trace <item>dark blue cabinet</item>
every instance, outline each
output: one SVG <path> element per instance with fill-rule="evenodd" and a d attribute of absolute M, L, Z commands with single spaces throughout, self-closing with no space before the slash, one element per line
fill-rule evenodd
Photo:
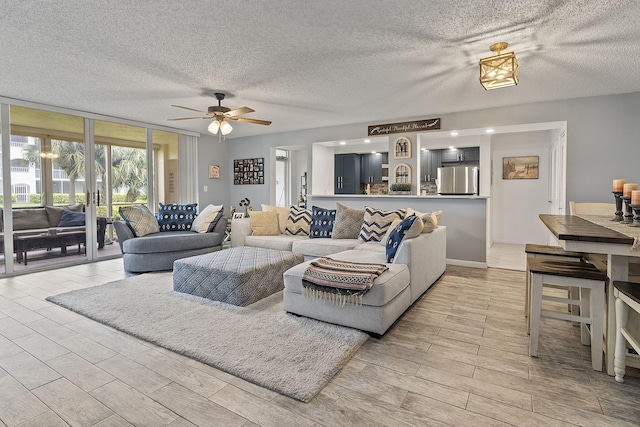
<path fill-rule="evenodd" d="M 334 194 L 360 194 L 360 178 L 361 162 L 359 154 L 338 154 L 334 156 Z"/>

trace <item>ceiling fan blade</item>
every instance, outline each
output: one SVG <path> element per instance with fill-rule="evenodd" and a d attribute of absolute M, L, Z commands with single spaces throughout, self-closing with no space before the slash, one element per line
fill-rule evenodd
<path fill-rule="evenodd" d="M 188 117 L 184 118 L 178 118 L 166 119 L 172 121 L 185 120 L 202 119 L 211 119 L 211 117 Z"/>
<path fill-rule="evenodd" d="M 204 114 L 207 114 L 207 112 L 187 107 L 176 105 L 172 105 L 170 106 L 179 108 L 196 112 Z"/>
<path fill-rule="evenodd" d="M 236 116 L 253 112 L 255 112 L 256 111 L 248 107 L 242 107 L 237 109 L 231 110 L 225 113 L 226 116 Z"/>
<path fill-rule="evenodd" d="M 229 120 L 249 123 L 256 124 L 265 125 L 269 125 L 273 122 L 269 121 L 261 120 L 248 118 L 238 117 L 228 117 Z"/>

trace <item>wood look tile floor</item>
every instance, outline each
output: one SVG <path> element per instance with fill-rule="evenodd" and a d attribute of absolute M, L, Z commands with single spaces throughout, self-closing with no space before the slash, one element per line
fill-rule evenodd
<path fill-rule="evenodd" d="M 336 376 L 308 405 L 259 387 L 215 369 L 114 330 L 44 301 L 45 296 L 125 278 L 120 259 L 0 280 L 0 426 L 256 426 L 337 426 L 348 425 L 393 426 L 612 425 L 640 425 L 640 378 L 628 375 L 624 384 L 617 384 L 613 378 L 591 369 L 589 349 L 580 344 L 579 329 L 566 322 L 544 318 L 540 340 L 540 358 L 529 358 L 523 310 L 524 273 L 519 271 L 448 266 L 446 274 L 380 339 L 370 338 Z"/>

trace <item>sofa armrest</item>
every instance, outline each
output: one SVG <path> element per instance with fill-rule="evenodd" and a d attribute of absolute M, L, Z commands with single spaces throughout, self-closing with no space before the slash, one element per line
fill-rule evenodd
<path fill-rule="evenodd" d="M 243 218 L 241 219 L 232 219 L 231 226 L 231 247 L 244 246 L 245 238 L 246 236 L 250 236 L 252 232 L 251 229 L 251 218 Z"/>
<path fill-rule="evenodd" d="M 124 221 L 113 221 L 113 225 L 116 232 L 117 237 L 120 248 L 122 253 L 124 254 L 123 243 L 127 240 L 135 237 L 132 230 L 130 228 Z"/>
<path fill-rule="evenodd" d="M 394 260 L 394 264 L 405 264 L 408 266 L 411 278 L 411 303 L 416 301 L 444 272 L 446 268 L 446 227 L 440 226 L 430 233 L 424 233 L 415 238 L 402 241 Z"/>

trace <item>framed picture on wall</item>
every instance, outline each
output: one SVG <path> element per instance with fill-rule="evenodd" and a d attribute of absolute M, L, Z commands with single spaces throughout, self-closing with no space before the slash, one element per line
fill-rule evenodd
<path fill-rule="evenodd" d="M 506 180 L 529 179 L 539 179 L 539 156 L 521 156 L 519 157 L 503 157 L 503 179 Z"/>
<path fill-rule="evenodd" d="M 254 158 L 250 159 L 238 159 L 234 160 L 234 185 L 253 184 L 264 184 L 264 158 Z"/>
<path fill-rule="evenodd" d="M 209 165 L 209 178 L 212 179 L 218 179 L 220 176 L 220 169 L 219 165 Z"/>

